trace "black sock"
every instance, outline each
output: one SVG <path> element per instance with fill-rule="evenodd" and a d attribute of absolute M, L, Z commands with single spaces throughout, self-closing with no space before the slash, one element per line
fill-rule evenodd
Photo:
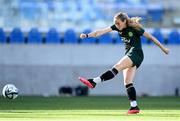
<path fill-rule="evenodd" d="M 128 97 L 130 101 L 135 101 L 136 99 L 136 91 L 132 83 L 128 84 L 127 83 L 126 88 Z"/>
<path fill-rule="evenodd" d="M 107 71 L 100 76 L 102 82 L 103 81 L 109 80 L 113 78 L 118 74 L 118 70 L 114 68 L 112 68 L 112 69 Z"/>

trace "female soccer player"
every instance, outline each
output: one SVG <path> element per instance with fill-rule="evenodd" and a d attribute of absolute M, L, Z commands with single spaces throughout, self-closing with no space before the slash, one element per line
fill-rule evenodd
<path fill-rule="evenodd" d="M 113 31 L 117 31 L 122 39 L 123 42 L 125 46 L 125 56 L 121 59 L 110 69 L 101 75 L 95 78 L 91 79 L 86 79 L 82 77 L 79 77 L 80 81 L 90 88 L 95 88 L 96 84 L 97 84 L 104 81 L 109 80 L 115 77 L 119 72 L 123 71 L 124 82 L 129 100 L 130 100 L 130 106 L 131 106 L 127 113 L 130 114 L 135 114 L 139 113 L 140 110 L 137 105 L 136 98 L 136 93 L 135 89 L 133 85 L 133 80 L 137 69 L 141 64 L 143 60 L 144 56 L 143 55 L 143 51 L 141 45 L 141 41 L 140 36 L 144 36 L 148 39 L 152 41 L 158 46 L 159 46 L 162 51 L 166 54 L 170 53 L 169 52 L 169 49 L 164 47 L 156 38 L 149 33 L 144 30 L 139 22 L 141 18 L 139 17 L 135 17 L 129 18 L 127 14 L 126 13 L 118 12 L 114 17 L 114 23 L 115 24 L 110 27 L 87 34 L 82 33 L 79 38 L 96 37 L 97 37 L 109 32 Z"/>

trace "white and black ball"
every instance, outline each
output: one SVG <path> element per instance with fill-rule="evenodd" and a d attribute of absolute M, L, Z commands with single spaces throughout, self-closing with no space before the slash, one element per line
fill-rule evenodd
<path fill-rule="evenodd" d="M 18 89 L 15 85 L 11 84 L 6 84 L 3 88 L 2 93 L 4 97 L 10 99 L 14 99 L 18 97 Z"/>

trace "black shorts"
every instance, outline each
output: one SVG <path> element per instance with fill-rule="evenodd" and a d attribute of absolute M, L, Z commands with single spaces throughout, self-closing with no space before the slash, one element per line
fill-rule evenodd
<path fill-rule="evenodd" d="M 127 55 L 132 61 L 133 62 L 133 66 L 136 66 L 138 68 L 141 64 L 144 58 L 143 52 L 142 49 L 129 49 L 131 50 L 127 51 L 125 55 Z"/>

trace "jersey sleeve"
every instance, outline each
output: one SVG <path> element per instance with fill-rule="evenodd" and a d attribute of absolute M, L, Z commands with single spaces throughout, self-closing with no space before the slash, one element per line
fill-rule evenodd
<path fill-rule="evenodd" d="M 114 31 L 118 31 L 118 29 L 115 25 L 115 24 L 111 26 L 111 29 Z"/>
<path fill-rule="evenodd" d="M 142 28 L 141 28 L 137 30 L 137 32 L 141 37 L 144 33 L 146 31 Z"/>

